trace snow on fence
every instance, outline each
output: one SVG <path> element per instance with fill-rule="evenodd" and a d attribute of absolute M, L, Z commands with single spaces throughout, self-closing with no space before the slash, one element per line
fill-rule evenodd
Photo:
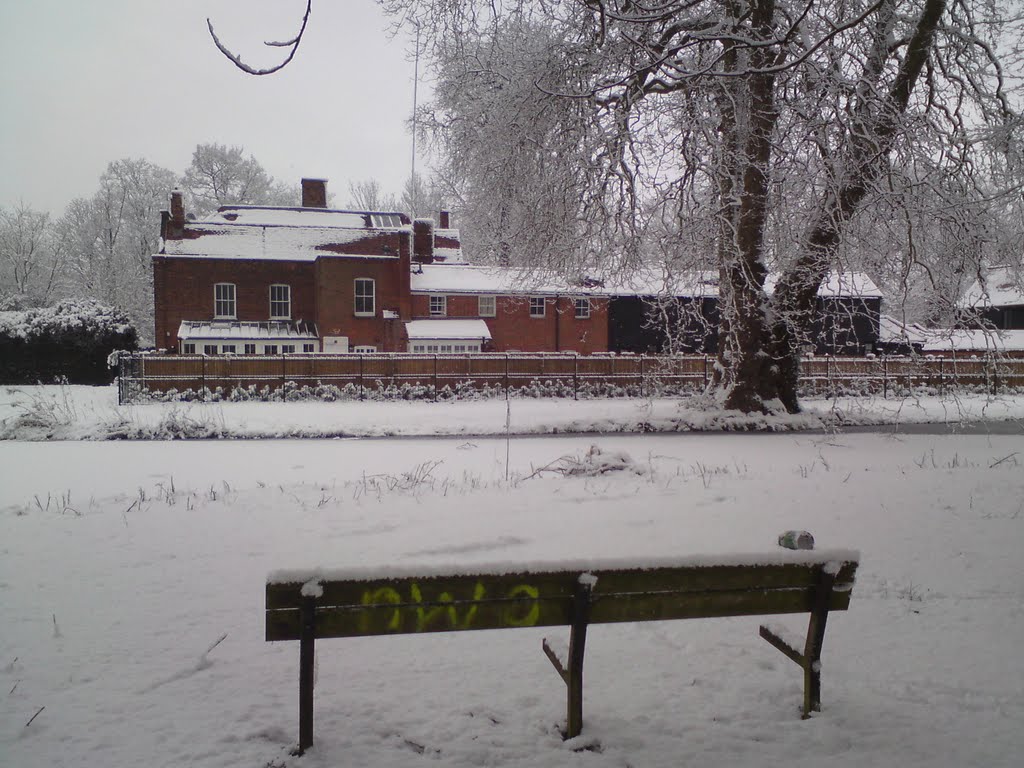
<path fill-rule="evenodd" d="M 441 355 L 381 354 L 238 356 L 123 355 L 119 362 L 119 399 L 121 403 L 147 399 L 271 399 L 391 397 L 413 399 L 512 393 L 570 397 L 677 394 L 702 390 L 710 381 L 715 358 L 708 356 L 577 355 L 555 354 L 481 354 Z M 925 388 L 941 392 L 951 389 L 969 389 L 997 393 L 1024 388 L 1024 359 L 985 357 L 955 358 L 908 357 L 888 358 L 807 357 L 801 363 L 801 389 L 807 394 L 873 393 L 890 396 Z"/>

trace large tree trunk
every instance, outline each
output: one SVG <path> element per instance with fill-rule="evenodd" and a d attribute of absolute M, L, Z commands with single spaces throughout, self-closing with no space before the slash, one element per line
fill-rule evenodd
<path fill-rule="evenodd" d="M 816 307 L 817 292 L 832 266 L 845 224 L 858 208 L 888 156 L 917 81 L 931 51 L 947 0 L 926 0 L 918 24 L 888 93 L 880 98 L 875 88 L 889 53 L 884 24 L 879 24 L 875 54 L 865 62 L 862 78 L 863 100 L 855 106 L 846 146 L 832 170 L 836 181 L 824 194 L 797 249 L 797 256 L 778 282 L 770 304 L 762 291 L 756 297 L 744 294 L 741 284 L 748 278 L 732 267 L 729 254 L 724 254 L 721 282 L 725 283 L 722 332 L 733 338 L 720 338 L 719 367 L 730 372 L 718 378 L 726 393 L 724 406 L 748 412 L 769 411 L 770 400 L 777 399 L 791 413 L 799 412 L 798 387 L 802 341 L 808 338 Z M 770 91 L 774 84 L 761 73 L 742 78 L 751 84 L 750 124 L 773 128 Z M 763 253 L 763 216 L 761 233 L 753 230 L 754 216 L 748 222 L 741 214 L 737 231 L 739 263 L 753 270 Z M 764 186 L 745 184 L 739 195 L 752 212 L 765 209 Z M 767 168 L 768 157 L 761 158 L 757 151 L 770 151 L 770 133 L 759 137 L 766 145 L 752 144 L 746 156 L 749 174 L 755 167 Z M 725 313 L 748 312 L 750 317 L 725 321 Z M 890 12 L 893 6 L 885 4 L 880 13 Z M 761 236 L 756 244 L 748 239 Z"/>
<path fill-rule="evenodd" d="M 770 45 L 748 48 L 727 42 L 722 63 L 726 71 L 743 75 L 723 79 L 719 97 L 720 126 L 719 187 L 719 305 L 720 317 L 718 361 L 713 382 L 725 408 L 751 412 L 766 412 L 778 395 L 774 361 L 765 354 L 772 332 L 764 286 L 767 272 L 764 259 L 764 236 L 768 210 L 769 169 L 772 149 L 772 136 L 778 115 L 774 102 L 775 75 L 768 70 L 782 59 Z M 775 0 L 752 0 L 750 29 L 737 29 L 761 40 L 770 40 L 774 31 Z M 740 20 L 748 9 L 737 3 L 731 10 L 735 19 Z"/>

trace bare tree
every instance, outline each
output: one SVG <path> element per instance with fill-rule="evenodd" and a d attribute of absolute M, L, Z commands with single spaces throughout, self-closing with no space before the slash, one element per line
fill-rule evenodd
<path fill-rule="evenodd" d="M 0 298 L 5 306 L 20 308 L 46 306 L 56 291 L 61 274 L 64 258 L 63 243 L 55 232 L 48 214 L 33 210 L 22 202 L 12 209 L 0 208 Z"/>
<path fill-rule="evenodd" d="M 123 309 L 146 337 L 152 330 L 153 297 L 151 257 L 158 249 L 157 226 L 159 212 L 166 204 L 167 193 L 175 184 L 175 173 L 140 159 L 124 159 L 110 163 L 100 179 L 99 190 L 90 198 L 75 199 L 68 207 L 56 227 L 66 252 L 65 273 L 69 295 L 87 297 Z"/>
<path fill-rule="evenodd" d="M 356 210 L 365 211 L 398 211 L 400 206 L 393 194 L 385 194 L 379 181 L 374 178 L 350 183 L 349 188 L 349 199 L 348 206 Z"/>
<path fill-rule="evenodd" d="M 255 205 L 298 205 L 300 194 L 297 189 L 275 181 L 265 170 L 252 154 L 246 156 L 243 147 L 212 143 L 197 145 L 190 165 L 180 181 L 188 196 L 187 202 L 191 210 L 200 215 L 207 214 L 226 204 Z"/>

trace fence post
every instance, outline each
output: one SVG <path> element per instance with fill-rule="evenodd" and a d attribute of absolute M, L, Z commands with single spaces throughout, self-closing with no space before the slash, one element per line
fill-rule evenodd
<path fill-rule="evenodd" d="M 887 357 L 883 357 L 883 399 L 887 399 L 888 395 L 888 361 Z"/>
<path fill-rule="evenodd" d="M 434 355 L 433 377 L 434 401 L 436 402 L 438 398 L 438 355 Z"/>
<path fill-rule="evenodd" d="M 508 397 L 509 387 L 509 353 L 505 352 L 505 357 L 504 385 L 506 394 L 506 398 Z"/>
<path fill-rule="evenodd" d="M 205 353 L 201 358 L 201 364 L 200 387 L 200 392 L 205 389 L 206 385 L 205 384 L 206 358 Z"/>

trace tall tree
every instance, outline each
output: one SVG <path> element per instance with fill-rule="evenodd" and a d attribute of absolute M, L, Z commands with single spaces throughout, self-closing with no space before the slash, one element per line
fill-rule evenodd
<path fill-rule="evenodd" d="M 190 209 L 200 215 L 205 215 L 226 204 L 256 205 L 298 205 L 302 195 L 297 189 L 274 180 L 251 153 L 247 157 L 242 147 L 211 143 L 197 145 L 190 165 L 180 181 L 188 196 L 187 202 Z"/>
<path fill-rule="evenodd" d="M 68 207 L 57 228 L 67 251 L 67 275 L 72 295 L 90 298 L 124 309 L 148 342 L 152 327 L 153 298 L 151 257 L 158 249 L 158 229 L 159 213 L 166 205 L 168 191 L 175 185 L 175 173 L 141 159 L 123 159 L 110 163 L 100 179 L 99 190 L 90 198 L 75 199 Z"/>
<path fill-rule="evenodd" d="M 55 231 L 48 214 L 33 210 L 22 202 L 12 209 L 0 208 L 0 302 L 4 307 L 21 309 L 47 305 L 57 292 L 64 262 L 64 244 Z"/>
<path fill-rule="evenodd" d="M 401 207 L 393 194 L 385 194 L 379 181 L 375 179 L 368 179 L 349 183 L 349 201 L 347 205 L 353 209 L 361 211 L 397 211 Z"/>

